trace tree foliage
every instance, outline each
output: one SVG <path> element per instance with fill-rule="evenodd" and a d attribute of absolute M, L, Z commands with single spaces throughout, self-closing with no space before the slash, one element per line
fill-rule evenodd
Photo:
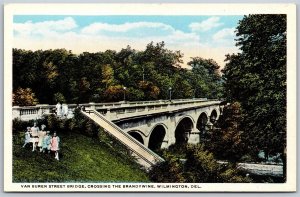
<path fill-rule="evenodd" d="M 226 165 L 218 163 L 213 154 L 210 152 L 204 149 L 204 146 L 200 144 L 194 145 L 190 144 L 183 148 L 185 151 L 184 157 L 180 160 L 177 155 L 168 150 L 165 150 L 164 153 L 165 162 L 159 164 L 153 167 L 149 173 L 150 179 L 155 182 L 182 183 L 241 183 L 250 182 L 251 180 L 240 172 L 237 168 L 231 165 Z"/>
<path fill-rule="evenodd" d="M 215 155 L 217 159 L 228 160 L 232 162 L 236 162 L 240 160 L 248 151 L 244 141 L 242 140 L 244 133 L 241 127 L 242 118 L 241 109 L 240 103 L 236 102 L 231 104 L 224 107 L 222 115 L 216 124 L 210 132 L 209 138 L 212 143 L 207 144 L 206 148 Z"/>
<path fill-rule="evenodd" d="M 188 63 L 192 68 L 192 69 L 190 77 L 190 81 L 192 85 L 194 88 L 194 93 L 196 97 L 203 97 L 205 96 L 209 98 L 219 98 L 223 97 L 221 76 L 219 70 L 220 67 L 214 60 L 210 59 L 204 59 L 200 57 L 195 57 Z"/>
<path fill-rule="evenodd" d="M 20 88 L 19 88 L 14 92 L 13 93 L 13 105 L 22 106 L 26 106 L 35 105 L 39 102 L 38 101 L 36 97 L 34 92 L 29 88 L 24 88 L 26 89 Z"/>
<path fill-rule="evenodd" d="M 30 51 L 19 49 L 13 49 L 13 88 L 15 92 L 19 88 L 30 88 L 35 94 L 40 103 L 54 104 L 59 101 L 70 103 L 101 102 L 122 101 L 124 93 L 123 87 L 127 87 L 126 94 L 126 100 L 144 100 L 169 99 L 169 87 L 172 87 L 172 98 L 177 99 L 181 98 L 206 97 L 213 97 L 217 95 L 215 86 L 221 82 L 220 78 L 216 79 L 215 71 L 220 67 L 212 60 L 200 59 L 204 62 L 208 62 L 204 67 L 190 70 L 181 68 L 183 54 L 179 51 L 173 51 L 166 48 L 164 42 L 156 43 L 150 42 L 144 51 L 137 51 L 129 46 L 120 50 L 119 52 L 111 50 L 94 53 L 84 52 L 78 55 L 64 49 Z M 213 94 L 210 94 L 210 88 L 213 88 Z M 205 77 L 202 73 L 206 73 Z"/>
<path fill-rule="evenodd" d="M 264 150 L 266 155 L 279 153 L 283 153 L 284 148 L 286 143 L 285 139 L 286 131 L 286 68 L 287 64 L 286 59 L 286 15 L 250 15 L 245 17 L 240 21 L 236 30 L 237 40 L 237 44 L 241 52 L 237 54 L 227 55 L 226 59 L 227 63 L 224 70 L 225 90 L 227 99 L 232 102 L 237 101 L 241 103 L 242 111 L 244 118 L 242 124 L 246 135 L 244 140 L 252 151 L 256 153 L 260 150 Z"/>

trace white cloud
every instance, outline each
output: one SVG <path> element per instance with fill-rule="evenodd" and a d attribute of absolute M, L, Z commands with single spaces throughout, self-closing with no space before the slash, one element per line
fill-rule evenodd
<path fill-rule="evenodd" d="M 164 24 L 164 23 L 144 22 L 136 22 L 132 23 L 117 24 L 99 23 L 94 23 L 82 29 L 81 32 L 85 34 L 100 34 L 104 32 L 125 32 L 137 30 L 142 29 L 159 29 L 165 31 L 174 31 L 174 29 L 172 26 Z"/>
<path fill-rule="evenodd" d="M 220 26 L 224 24 L 219 22 L 220 18 L 221 17 L 211 17 L 199 23 L 197 23 L 195 22 L 190 24 L 189 26 L 191 30 L 191 31 L 196 32 L 202 32 L 207 31 L 209 30 Z"/>
<path fill-rule="evenodd" d="M 225 50 L 217 49 L 219 45 L 205 45 L 205 43 L 201 43 L 199 35 L 195 32 L 184 32 L 174 28 L 168 24 L 151 22 L 142 22 L 118 24 L 98 23 L 94 23 L 84 27 L 78 28 L 75 20 L 69 16 L 64 19 L 55 21 L 49 21 L 34 23 L 30 21 L 23 23 L 14 23 L 14 30 L 15 31 L 14 38 L 13 47 L 31 50 L 36 50 L 40 49 L 44 50 L 58 48 L 64 48 L 78 54 L 86 51 L 93 52 L 105 51 L 105 50 L 109 49 L 118 51 L 128 45 L 137 50 L 144 50 L 147 44 L 153 41 L 154 43 L 163 41 L 166 43 L 166 47 L 171 50 L 179 50 L 184 53 L 184 62 L 187 63 L 191 57 L 199 56 L 205 58 L 214 58 L 222 67 Z M 213 39 L 219 39 L 226 38 L 231 32 L 227 30 L 221 30 L 214 35 Z"/>
<path fill-rule="evenodd" d="M 235 32 L 235 28 L 224 28 L 213 35 L 213 39 L 214 41 L 226 39 L 232 39 L 235 35 L 234 30 Z"/>
<path fill-rule="evenodd" d="M 68 17 L 64 19 L 56 21 L 49 21 L 34 23 L 30 21 L 23 23 L 14 23 L 15 39 L 26 41 L 37 42 L 35 43 L 44 47 L 48 45 L 53 48 L 62 45 L 58 48 L 64 48 L 64 46 L 69 45 L 65 42 L 75 42 L 84 41 L 84 47 L 79 48 L 88 48 L 86 47 L 96 45 L 101 51 L 106 45 L 107 49 L 113 49 L 117 50 L 128 45 L 143 45 L 143 49 L 150 41 L 157 42 L 165 41 L 165 42 L 175 46 L 183 45 L 190 45 L 190 46 L 199 44 L 200 40 L 199 35 L 193 33 L 188 33 L 175 29 L 170 25 L 158 22 L 139 22 L 119 24 L 98 23 L 94 23 L 82 28 L 77 31 L 73 30 L 78 26 L 72 17 Z M 15 47 L 23 45 L 22 42 L 16 42 Z M 112 46 L 119 46 L 119 48 L 112 48 Z"/>
<path fill-rule="evenodd" d="M 234 46 L 235 30 L 235 28 L 225 28 L 215 33 L 212 37 L 213 42 L 220 45 L 227 46 Z"/>
<path fill-rule="evenodd" d="M 49 36 L 54 34 L 68 31 L 73 29 L 77 27 L 76 21 L 72 18 L 71 17 L 67 17 L 62 20 L 52 21 L 46 21 L 42 22 L 32 23 L 32 21 L 28 21 L 24 23 L 14 23 L 14 32 L 20 36 L 28 36 L 38 35 L 43 37 L 47 35 Z"/>

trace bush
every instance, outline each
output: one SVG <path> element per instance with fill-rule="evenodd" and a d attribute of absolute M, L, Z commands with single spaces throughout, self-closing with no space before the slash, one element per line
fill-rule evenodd
<path fill-rule="evenodd" d="M 249 178 L 242 176 L 242 174 L 234 165 L 230 164 L 227 165 L 218 163 L 214 158 L 213 154 L 204 149 L 204 146 L 200 144 L 194 145 L 190 144 L 184 147 L 171 146 L 171 150 L 165 150 L 163 157 L 165 158 L 165 162 L 158 164 L 151 169 L 149 173 L 149 177 L 151 181 L 158 182 L 164 182 L 187 183 L 237 183 L 252 182 Z M 182 150 L 186 150 L 184 159 L 179 159 L 178 156 L 182 157 Z M 179 154 L 174 152 L 177 148 L 180 152 Z"/>
<path fill-rule="evenodd" d="M 26 131 L 26 128 L 31 125 L 28 121 L 23 121 L 18 118 L 14 119 L 13 120 L 12 125 L 13 129 L 12 127 L 13 134 L 15 134 L 21 131 Z"/>
<path fill-rule="evenodd" d="M 149 172 L 149 179 L 155 182 L 166 183 L 170 183 L 174 182 L 178 183 L 182 183 L 186 182 L 186 180 L 183 174 L 184 173 L 183 169 L 183 165 L 179 159 L 180 158 L 178 158 L 172 154 L 167 152 L 164 152 L 164 154 L 165 162 L 160 163 L 153 167 Z"/>
<path fill-rule="evenodd" d="M 170 152 L 170 153 L 175 155 L 180 158 L 185 158 L 185 155 L 187 150 L 187 146 L 183 144 L 173 144 L 168 147 L 168 152 Z"/>

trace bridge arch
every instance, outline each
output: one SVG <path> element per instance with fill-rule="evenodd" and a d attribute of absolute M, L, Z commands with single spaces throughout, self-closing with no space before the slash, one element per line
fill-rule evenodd
<path fill-rule="evenodd" d="M 218 114 L 216 109 L 213 109 L 210 115 L 210 122 L 213 123 L 218 119 Z"/>
<path fill-rule="evenodd" d="M 144 141 L 144 139 L 141 133 L 143 133 L 141 131 L 137 130 L 132 130 L 127 133 L 138 141 L 143 144 L 145 144 Z"/>
<path fill-rule="evenodd" d="M 208 121 L 208 116 L 206 112 L 202 112 L 199 116 L 197 122 L 196 127 L 199 131 L 203 131 L 204 130 L 206 125 L 207 125 Z"/>
<path fill-rule="evenodd" d="M 192 118 L 188 116 L 186 116 L 179 120 L 175 130 L 175 143 L 178 144 L 182 144 L 187 143 L 189 136 L 190 135 L 192 131 L 194 126 L 194 122 Z"/>
<path fill-rule="evenodd" d="M 156 125 L 155 125 L 150 133 L 149 141 L 148 146 L 150 150 L 156 151 L 160 149 L 162 145 L 162 144 L 167 132 L 167 127 L 163 124 L 158 124 Z"/>

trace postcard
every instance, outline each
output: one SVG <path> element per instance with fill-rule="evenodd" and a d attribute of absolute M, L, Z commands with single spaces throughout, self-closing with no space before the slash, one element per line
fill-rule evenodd
<path fill-rule="evenodd" d="M 9 192 L 261 192 L 296 192 L 296 6 L 292 4 L 179 4 L 174 3 L 152 4 L 42 4 L 8 4 L 4 6 L 4 134 L 4 191 Z"/>

